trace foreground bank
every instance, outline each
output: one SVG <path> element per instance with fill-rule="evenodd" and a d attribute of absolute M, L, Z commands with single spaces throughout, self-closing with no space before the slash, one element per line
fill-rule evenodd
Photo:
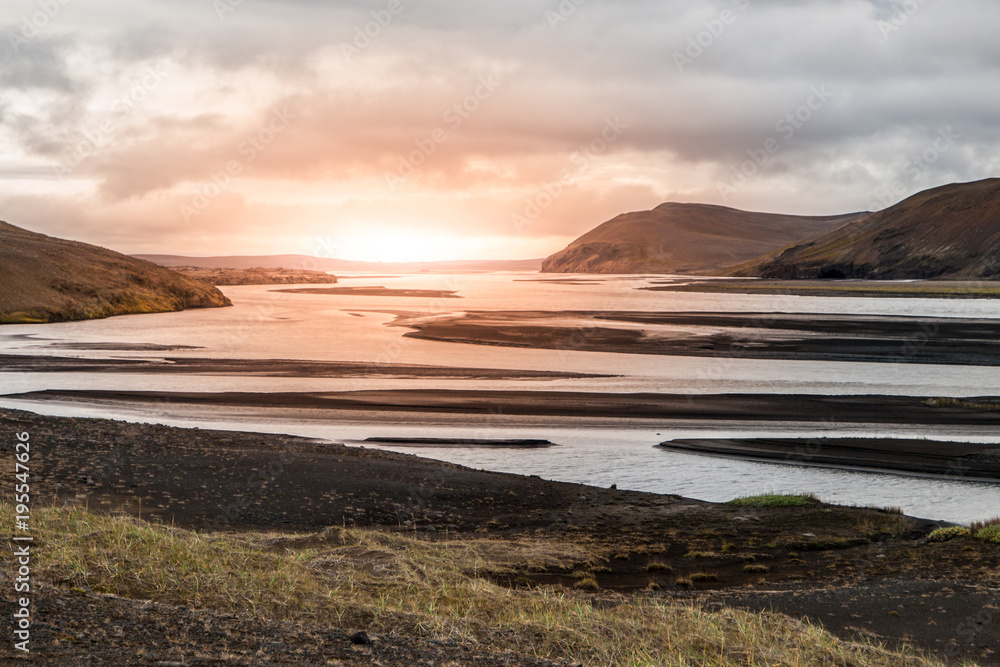
<path fill-rule="evenodd" d="M 806 498 L 761 498 L 726 505 L 478 471 L 400 454 L 281 436 L 190 430 L 98 420 L 51 418 L 18 411 L 0 411 L 4 431 L 31 433 L 39 582 L 45 584 L 36 622 L 37 658 L 52 664 L 73 664 L 91 655 L 104 664 L 125 664 L 125 656 L 145 650 L 150 660 L 309 664 L 339 659 L 344 664 L 424 664 L 448 659 L 464 664 L 549 664 L 545 660 L 609 664 L 938 664 L 906 648 L 910 636 L 920 649 L 984 659 L 995 649 L 987 633 L 970 637 L 957 631 L 971 611 L 995 606 L 1000 547 L 968 536 L 940 542 L 927 539 L 939 525 L 884 510 L 834 507 Z M 834 635 L 784 615 L 747 613 L 764 602 L 789 614 L 802 610 Z M 872 586 L 896 593 L 871 597 Z M 851 604 L 851 595 L 869 600 L 865 605 Z"/>

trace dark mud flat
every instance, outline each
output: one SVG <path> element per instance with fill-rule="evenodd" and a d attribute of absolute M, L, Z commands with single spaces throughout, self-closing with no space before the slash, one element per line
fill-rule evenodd
<path fill-rule="evenodd" d="M 990 444 L 914 439 L 868 438 L 825 438 L 803 439 L 790 438 L 786 439 L 680 439 L 661 443 L 658 447 L 691 453 L 805 465 L 884 470 L 919 475 L 957 477 L 972 480 L 1000 481 L 1000 444 Z"/>
<path fill-rule="evenodd" d="M 333 392 L 259 393 L 224 392 L 220 393 L 85 390 L 50 390 L 8 395 L 7 398 L 37 401 L 136 405 L 172 403 L 205 406 L 228 406 L 329 411 L 329 418 L 335 418 L 337 412 L 357 411 L 438 415 L 483 415 L 497 421 L 501 417 L 561 417 L 592 420 L 650 419 L 659 420 L 731 420 L 900 424 L 971 425 L 1000 425 L 1000 397 L 957 399 L 926 399 L 918 397 L 870 395 L 829 396 L 821 395 L 751 394 L 686 395 L 641 393 L 632 394 L 537 391 L 441 390 L 419 389 Z"/>
<path fill-rule="evenodd" d="M 762 279 L 752 280 L 728 279 L 699 281 L 680 284 L 666 284 L 640 288 L 649 291 L 749 294 L 766 294 L 831 297 L 935 298 L 1000 298 L 1000 284 L 984 281 L 875 281 L 849 280 L 768 280 Z"/>
<path fill-rule="evenodd" d="M 509 448 L 513 449 L 524 448 L 543 448 L 555 446 L 552 442 L 542 439 L 488 439 L 466 438 L 411 438 L 389 437 L 369 437 L 364 440 L 373 444 L 442 447 L 468 447 Z"/>
<path fill-rule="evenodd" d="M 604 377 L 599 375 L 525 370 L 482 369 L 439 366 L 294 360 L 182 358 L 144 359 L 90 359 L 35 355 L 0 355 L 0 372 L 59 373 L 63 372 L 168 374 L 215 375 L 242 375 L 260 377 L 440 377 L 470 379 L 538 379 Z M 133 348 L 91 348 L 84 349 L 135 349 Z"/>
<path fill-rule="evenodd" d="M 129 351 L 152 352 L 186 350 L 204 349 L 199 346 L 147 344 L 143 343 L 99 342 L 52 342 L 40 347 L 65 350 L 122 351 Z"/>
<path fill-rule="evenodd" d="M 758 590 L 734 590 L 712 595 L 707 599 L 722 606 L 733 606 L 757 612 L 780 611 L 818 625 L 841 637 L 871 640 L 887 636 L 912 636 L 939 655 L 960 660 L 974 659 L 977 665 L 999 665 L 1000 661 L 997 621 L 1000 616 L 1000 590 L 973 582 L 963 583 L 932 578 L 928 580 L 903 580 L 890 578 L 848 586 L 818 587 L 796 583 L 762 587 Z"/>
<path fill-rule="evenodd" d="M 603 567 L 592 572 L 602 590 L 591 599 L 594 605 L 624 604 L 634 594 L 748 605 L 762 604 L 782 612 L 814 614 L 800 596 L 768 596 L 763 592 L 789 585 L 822 601 L 825 590 L 857 589 L 865 604 L 828 605 L 821 621 L 830 629 L 850 637 L 860 628 L 890 645 L 907 643 L 933 651 L 957 644 L 963 657 L 985 661 L 1000 650 L 1000 637 L 982 632 L 970 646 L 954 628 L 984 607 L 983 590 L 1000 587 L 1000 547 L 975 539 L 928 544 L 926 534 L 941 524 L 873 509 L 838 507 L 812 502 L 800 507 L 741 507 L 708 503 L 685 498 L 546 481 L 540 478 L 485 472 L 397 453 L 276 435 L 184 429 L 93 419 L 45 417 L 22 411 L 0 410 L 0 431 L 31 433 L 34 501 L 79 504 L 96 511 L 125 511 L 146 520 L 196 529 L 315 532 L 346 525 L 415 533 L 429 540 L 493 537 L 574 540 L 604 554 Z M 40 592 L 35 661 L 39 664 L 180 664 L 258 664 L 266 658 L 277 664 L 325 664 L 314 657 L 354 664 L 423 664 L 550 665 L 533 657 L 481 654 L 471 647 L 404 637 L 384 637 L 371 648 L 349 645 L 351 631 L 274 622 L 115 598 L 48 583 Z M 562 569 L 480 574 L 495 580 L 506 577 L 512 586 L 569 583 L 580 564 Z M 915 610 L 933 610 L 938 626 L 929 630 L 926 616 L 899 612 L 902 597 L 866 595 L 879 582 L 894 586 L 900 580 L 914 592 Z M 947 582 L 936 589 L 919 589 L 920 580 Z M 0 648 L 0 661 L 13 655 L 9 644 Z M 308 545 L 315 535 L 285 541 Z"/>
<path fill-rule="evenodd" d="M 288 436 L 164 427 L 106 420 L 41 417 L 25 412 L 0 409 L 0 428 L 32 434 L 32 497 L 70 501 L 91 498 L 90 507 L 138 512 L 141 501 L 141 517 L 189 528 L 316 531 L 331 526 L 401 526 L 470 531 L 490 521 L 526 529 L 561 526 L 594 519 L 603 510 L 624 518 L 627 502 L 651 503 L 666 510 L 678 506 L 701 506 L 707 503 L 670 496 L 597 489 L 517 475 L 485 472 L 376 448 L 348 447 L 340 444 Z M 584 509 L 581 497 L 585 492 L 588 507 Z"/>
<path fill-rule="evenodd" d="M 297 288 L 269 290 L 275 292 L 305 294 L 362 296 L 371 297 L 409 297 L 432 298 L 460 298 L 455 290 L 439 290 L 392 288 L 387 288 L 383 286 L 346 286 L 333 288 Z"/>
<path fill-rule="evenodd" d="M 913 363 L 1000 366 L 1000 320 L 824 314 L 743 313 L 672 313 L 569 311 L 473 311 L 428 322 L 400 322 L 414 330 L 405 336 L 454 343 L 651 355 L 890 363 Z M 580 321 L 575 327 L 564 324 L 567 318 Z"/>

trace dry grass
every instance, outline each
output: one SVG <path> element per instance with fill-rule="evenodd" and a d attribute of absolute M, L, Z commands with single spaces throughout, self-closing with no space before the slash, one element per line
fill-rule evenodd
<path fill-rule="evenodd" d="M 982 530 L 991 526 L 1000 525 L 1000 517 L 996 517 L 983 521 L 978 521 L 972 522 L 970 526 L 970 530 L 974 533 L 978 532 Z"/>
<path fill-rule="evenodd" d="M 923 402 L 930 407 L 943 408 L 957 408 L 969 410 L 984 411 L 995 411 L 1000 410 L 1000 403 L 952 398 L 932 398 Z"/>
<path fill-rule="evenodd" d="M 920 655 L 839 640 L 821 629 L 784 616 L 729 610 L 711 613 L 698 607 L 639 594 L 615 609 L 595 608 L 587 592 L 545 587 L 525 591 L 498 586 L 477 574 L 551 566 L 574 567 L 601 560 L 587 549 L 570 541 L 475 539 L 433 542 L 393 533 L 347 529 L 314 541 L 317 545 L 300 549 L 282 549 L 282 538 L 266 535 L 201 534 L 147 524 L 127 517 L 96 515 L 79 508 L 36 508 L 32 517 L 37 540 L 37 576 L 51 583 L 234 613 L 399 633 L 452 638 L 496 650 L 532 651 L 541 656 L 570 659 L 592 665 L 819 665 L 928 666 L 941 664 Z M 1 503 L 0 520 L 11 526 L 12 505 Z M 5 568 L 12 567 L 9 552 L 4 551 Z"/>
<path fill-rule="evenodd" d="M 669 573 L 673 572 L 673 567 L 668 564 L 661 561 L 652 561 L 646 565 L 645 570 L 651 572 L 660 572 Z"/>

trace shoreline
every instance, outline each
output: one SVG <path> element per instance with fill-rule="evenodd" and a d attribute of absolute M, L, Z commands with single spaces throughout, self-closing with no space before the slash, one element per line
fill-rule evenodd
<path fill-rule="evenodd" d="M 532 311 L 470 311 L 429 321 L 414 321 L 401 315 L 393 325 L 412 329 L 404 337 L 441 342 L 522 348 L 613 353 L 617 354 L 808 361 L 1000 366 L 1000 319 L 807 313 L 749 312 L 744 313 L 609 311 Z"/>
<path fill-rule="evenodd" d="M 937 466 L 932 464 L 889 462 L 875 455 L 861 456 L 855 452 L 853 460 L 845 453 L 838 454 L 835 440 L 863 440 L 859 439 L 819 439 L 813 438 L 789 439 L 694 439 L 686 438 L 660 443 L 657 448 L 697 455 L 773 464 L 823 468 L 837 470 L 878 473 L 926 479 L 1000 484 L 1000 459 L 987 465 L 985 471 L 972 472 L 973 466 L 982 464 L 967 455 L 957 454 L 947 457 Z M 1000 444 L 984 444 L 953 441 L 922 441 L 921 442 L 983 450 L 998 450 Z M 820 453 L 798 453 L 803 448 L 824 440 L 828 441 L 821 445 Z M 866 440 L 884 444 L 888 450 L 891 443 L 908 442 L 902 439 L 872 438 Z M 901 449 L 894 453 L 901 457 L 912 457 L 914 452 Z M 781 450 L 767 449 L 766 444 L 779 443 L 787 446 Z"/>
<path fill-rule="evenodd" d="M 0 354 L 0 372 L 60 373 L 65 372 L 219 375 L 265 377 L 320 378 L 384 377 L 403 378 L 496 379 L 575 379 L 609 377 L 608 375 L 555 371 L 477 368 L 367 362 L 324 361 L 288 359 L 225 359 L 186 357 L 170 357 L 154 360 L 142 358 L 86 358 L 25 354 Z M 76 345 L 61 344 L 52 346 L 61 349 L 115 351 L 167 351 L 181 349 L 200 349 L 192 346 L 171 346 L 108 344 L 93 343 Z"/>
<path fill-rule="evenodd" d="M 913 298 L 992 299 L 1000 298 L 1000 284 L 994 281 L 915 280 L 911 281 L 833 280 L 808 279 L 792 280 L 730 278 L 707 280 L 691 275 L 690 282 L 675 285 L 665 284 L 639 288 L 648 291 L 709 293 L 724 294 L 758 294 L 826 297 Z"/>
<path fill-rule="evenodd" d="M 381 390 L 316 393 L 225 393 L 50 390 L 2 397 L 13 401 L 34 402 L 108 410 L 149 408 L 184 405 L 199 409 L 247 409 L 302 420 L 401 423 L 464 423 L 487 415 L 494 427 L 565 426 L 587 420 L 594 426 L 602 419 L 614 428 L 666 428 L 665 421 L 753 421 L 760 425 L 780 423 L 855 423 L 951 426 L 996 426 L 1000 421 L 1000 398 L 981 398 L 968 400 L 857 396 L 734 395 L 680 396 L 529 391 Z M 1000 443 L 892 437 L 809 437 L 725 438 L 681 438 L 660 443 L 654 447 L 686 453 L 761 462 L 913 476 L 930 479 L 1000 483 Z M 380 446 L 530 448 L 553 445 L 529 435 L 492 440 L 470 438 L 466 436 L 429 437 L 416 434 L 412 436 L 370 436 L 360 443 Z"/>
<path fill-rule="evenodd" d="M 399 413 L 433 415 L 472 415 L 542 417 L 564 417 L 617 420 L 682 420 L 876 424 L 1000 426 L 1000 397 L 972 397 L 959 399 L 871 395 L 601 393 L 564 391 L 412 389 L 315 392 L 220 392 L 216 393 L 94 390 L 50 390 L 2 395 L 7 400 L 99 405 L 185 404 L 189 405 L 258 408 L 304 409 L 339 413 Z"/>

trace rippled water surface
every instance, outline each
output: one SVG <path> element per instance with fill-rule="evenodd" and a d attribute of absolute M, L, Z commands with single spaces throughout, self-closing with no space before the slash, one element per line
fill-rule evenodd
<path fill-rule="evenodd" d="M 0 393 L 10 394 L 47 389 L 104 389 L 214 392 L 332 391 L 389 388 L 549 389 L 620 392 L 875 394 L 926 396 L 1000 395 L 1000 369 L 985 367 L 673 357 L 469 345 L 402 338 L 408 329 L 391 325 L 400 314 L 430 319 L 473 310 L 593 310 L 828 313 L 1000 318 L 1000 300 L 835 298 L 654 292 L 635 289 L 649 284 L 642 278 L 602 277 L 579 284 L 537 281 L 535 274 L 484 274 L 449 276 L 425 274 L 388 278 L 352 277 L 343 284 L 458 291 L 459 299 L 275 293 L 273 287 L 245 286 L 223 288 L 236 307 L 48 325 L 16 325 L 0 328 L 0 352 L 84 357 L 301 359 L 602 373 L 611 378 L 487 381 L 483 380 L 364 378 L 279 378 L 103 373 L 0 373 Z M 790 435 L 910 435 L 1000 442 L 1000 435 L 983 428 L 966 428 L 728 423 L 627 423 L 580 427 L 529 419 L 519 423 L 458 425 L 432 419 L 381 421 L 295 412 L 192 408 L 176 405 L 142 408 L 40 404 L 0 398 L 0 404 L 59 414 L 91 414 L 187 425 L 294 433 L 344 441 L 392 435 L 436 436 L 475 433 L 479 437 L 545 437 L 562 446 L 530 451 L 438 448 L 406 450 L 471 466 L 584 483 L 724 500 L 740 495 L 778 491 L 812 491 L 829 501 L 902 507 L 906 512 L 937 519 L 964 521 L 1000 515 L 1000 485 L 725 460 L 657 450 L 652 446 L 670 437 Z"/>

